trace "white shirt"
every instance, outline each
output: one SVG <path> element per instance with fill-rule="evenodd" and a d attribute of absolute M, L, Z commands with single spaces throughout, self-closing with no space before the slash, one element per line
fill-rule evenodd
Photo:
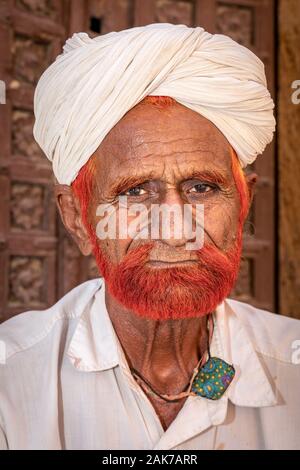
<path fill-rule="evenodd" d="M 227 299 L 218 306 L 214 315 L 215 326 L 210 353 L 234 365 L 236 373 L 233 381 L 221 399 L 214 401 L 200 397 L 189 397 L 171 425 L 165 432 L 150 401 L 132 377 L 122 349 L 115 333 L 105 305 L 105 283 L 99 278 L 79 285 L 49 309 L 25 312 L 3 323 L 0 327 L 0 338 L 6 345 L 6 363 L 0 365 L 0 449 L 180 449 L 192 450 L 213 449 L 300 449 L 300 365 L 295 364 L 295 340 L 300 340 L 300 321 L 269 313 L 240 302 Z"/>

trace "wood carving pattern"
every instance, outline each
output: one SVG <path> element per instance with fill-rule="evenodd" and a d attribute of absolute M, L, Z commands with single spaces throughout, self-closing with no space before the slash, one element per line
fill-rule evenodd
<path fill-rule="evenodd" d="M 156 22 L 180 24 L 184 24 L 188 26 L 192 26 L 193 22 L 193 4 L 189 2 L 184 1 L 160 0 L 156 0 L 156 13 L 155 20 Z"/>
<path fill-rule="evenodd" d="M 27 38 L 16 34 L 13 46 L 13 51 L 14 72 L 13 70 L 14 79 L 19 80 L 34 85 L 38 80 L 43 72 L 47 67 L 50 62 L 51 57 L 50 50 L 50 45 L 47 43 L 38 41 L 31 38 Z"/>
<path fill-rule="evenodd" d="M 44 16 L 54 20 L 58 18 L 58 12 L 56 8 L 56 2 L 52 0 L 17 0 L 16 5 L 20 10 L 26 11 L 26 12 Z"/>
<path fill-rule="evenodd" d="M 10 259 L 9 274 L 9 296 L 8 303 L 10 307 L 27 306 L 44 303 L 45 299 L 43 295 L 44 272 L 44 266 L 43 259 L 38 257 L 22 256 L 12 256 Z"/>
<path fill-rule="evenodd" d="M 217 7 L 217 25 L 216 23 L 217 32 L 223 34 L 227 35 L 239 43 L 247 47 L 253 46 L 253 37 L 254 29 L 253 10 L 251 7 L 231 5 L 225 5 L 219 4 Z"/>
<path fill-rule="evenodd" d="M 96 30 L 92 29 L 90 24 L 87 31 L 90 36 L 93 37 L 100 34 L 105 34 L 114 31 L 118 31 L 130 27 L 132 12 L 132 0 L 88 0 L 88 16 L 89 22 L 93 18 L 99 21 Z"/>
<path fill-rule="evenodd" d="M 42 229 L 45 212 L 44 205 L 44 189 L 42 186 L 25 183 L 13 183 L 11 189 L 11 203 L 10 207 L 11 223 L 11 228 L 14 229 L 23 230 Z"/>
<path fill-rule="evenodd" d="M 41 156 L 41 151 L 38 145 L 35 141 L 33 137 L 33 131 L 34 117 L 32 113 L 27 111 L 18 110 L 14 110 L 12 114 L 12 146 L 13 154 L 27 157 L 32 158 L 36 158 Z"/>

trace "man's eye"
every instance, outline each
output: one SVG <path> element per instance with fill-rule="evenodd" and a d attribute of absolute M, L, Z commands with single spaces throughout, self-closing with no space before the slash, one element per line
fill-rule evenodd
<path fill-rule="evenodd" d="M 127 196 L 140 196 L 145 194 L 147 192 L 141 187 L 137 186 L 132 188 L 131 188 L 124 192 L 123 194 Z"/>
<path fill-rule="evenodd" d="M 205 183 L 199 183 L 195 185 L 189 190 L 189 192 L 196 193 L 203 193 L 208 192 L 212 190 L 213 190 L 213 188 L 212 186 Z"/>

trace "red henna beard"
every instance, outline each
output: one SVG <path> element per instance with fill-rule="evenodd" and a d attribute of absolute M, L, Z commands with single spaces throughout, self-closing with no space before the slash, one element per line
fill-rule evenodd
<path fill-rule="evenodd" d="M 169 267 L 161 269 L 152 268 L 146 265 L 154 242 L 147 243 L 129 251 L 121 262 L 116 265 L 107 260 L 103 252 L 100 248 L 93 233 L 92 237 L 96 262 L 99 270 L 105 280 L 106 286 L 111 295 L 126 308 L 131 310 L 138 316 L 154 320 L 183 319 L 203 316 L 213 312 L 216 308 L 229 294 L 235 284 L 239 269 L 242 246 L 242 231 L 240 226 L 235 244 L 227 252 L 222 252 L 211 244 L 203 246 L 197 253 L 199 261 L 195 266 L 185 267 Z"/>

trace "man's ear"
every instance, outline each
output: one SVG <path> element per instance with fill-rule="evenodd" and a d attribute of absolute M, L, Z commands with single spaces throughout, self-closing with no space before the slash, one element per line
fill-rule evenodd
<path fill-rule="evenodd" d="M 54 185 L 54 192 L 58 209 L 63 223 L 66 229 L 78 246 L 82 254 L 86 256 L 90 255 L 92 252 L 92 245 L 90 241 L 88 233 L 84 225 L 82 220 L 80 206 L 79 202 L 73 193 L 71 186 L 59 184 Z"/>
<path fill-rule="evenodd" d="M 249 210 L 252 204 L 255 191 L 256 181 L 257 183 L 258 176 L 256 173 L 252 172 L 250 173 L 245 175 L 247 185 L 249 194 Z"/>

